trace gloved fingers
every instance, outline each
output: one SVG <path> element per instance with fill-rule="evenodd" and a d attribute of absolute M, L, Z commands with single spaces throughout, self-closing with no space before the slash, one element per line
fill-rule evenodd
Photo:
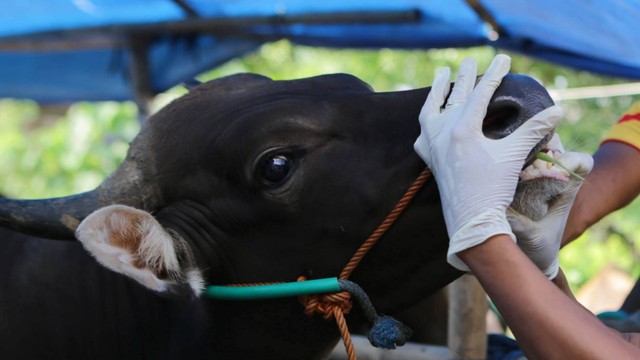
<path fill-rule="evenodd" d="M 429 158 L 429 142 L 426 135 L 422 131 L 419 137 L 418 137 L 414 143 L 414 149 L 415 151 L 418 155 L 424 161 L 426 165 L 430 167 L 431 164 L 427 162 Z"/>
<path fill-rule="evenodd" d="M 450 69 L 447 67 L 441 67 L 436 70 L 433 84 L 419 115 L 421 122 L 432 116 L 440 113 L 440 110 L 444 104 L 445 99 L 449 91 L 450 85 Z"/>
<path fill-rule="evenodd" d="M 589 155 L 584 153 L 574 152 L 564 152 L 556 156 L 556 160 L 569 170 L 585 178 L 591 171 L 593 167 L 594 162 L 593 157 Z"/>
<path fill-rule="evenodd" d="M 473 90 L 476 82 L 477 74 L 477 62 L 472 58 L 465 58 L 460 65 L 458 75 L 446 105 L 447 109 L 464 103 Z"/>
<path fill-rule="evenodd" d="M 579 183 L 562 192 L 550 205 L 547 214 L 539 222 L 546 227 L 561 227 L 563 228 L 581 184 Z M 573 152 L 566 152 L 559 155 L 556 159 L 565 167 L 571 171 L 583 177 L 587 177 L 593 166 L 593 158 L 588 154 Z"/>
<path fill-rule="evenodd" d="M 519 241 L 525 236 L 533 234 L 537 232 L 539 225 L 534 221 L 528 217 L 516 211 L 509 207 L 506 212 L 507 219 L 511 227 L 514 234 Z"/>
<path fill-rule="evenodd" d="M 542 271 L 548 279 L 555 279 L 558 273 L 560 268 L 559 265 L 557 253 L 560 252 L 558 248 L 558 252 L 556 252 L 556 256 L 552 262 L 547 268 L 542 270 Z"/>
<path fill-rule="evenodd" d="M 429 167 L 430 151 L 431 151 L 430 144 L 431 139 L 429 138 L 428 129 L 437 129 L 442 127 L 444 123 L 433 118 L 439 114 L 449 91 L 450 85 L 449 79 L 451 70 L 447 67 L 443 67 L 436 70 L 433 84 L 419 115 L 419 121 L 421 128 L 421 132 L 414 144 L 414 150 Z"/>
<path fill-rule="evenodd" d="M 561 153 L 564 153 L 565 151 L 564 147 L 561 141 L 560 136 L 556 133 L 554 133 L 554 134 L 550 140 L 547 145 L 548 148 Z"/>
<path fill-rule="evenodd" d="M 469 95 L 467 105 L 462 116 L 462 121 L 466 122 L 465 127 L 470 128 L 481 134 L 482 124 L 490 101 L 495 91 L 500 84 L 504 76 L 509 72 L 511 59 L 508 55 L 499 54 L 493 60 L 491 64 L 471 94 Z"/>
<path fill-rule="evenodd" d="M 497 141 L 505 143 L 504 147 L 508 149 L 517 149 L 524 153 L 523 157 L 530 152 L 533 147 L 537 144 L 554 129 L 562 117 L 563 113 L 561 106 L 554 105 L 540 112 L 524 123 L 511 134 L 504 138 Z"/>

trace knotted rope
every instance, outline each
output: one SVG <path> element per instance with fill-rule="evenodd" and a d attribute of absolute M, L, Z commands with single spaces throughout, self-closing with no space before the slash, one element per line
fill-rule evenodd
<path fill-rule="evenodd" d="M 345 318 L 345 314 L 348 314 L 352 307 L 351 298 L 351 293 L 347 291 L 341 291 L 336 293 L 324 294 L 306 295 L 300 296 L 300 300 L 305 308 L 305 314 L 310 315 L 316 312 L 323 314 L 324 319 L 334 317 L 339 328 L 341 335 L 349 360 L 357 360 L 356 355 Z M 347 280 L 364 257 L 383 235 L 393 224 L 406 208 L 410 202 L 427 180 L 432 173 L 426 167 L 420 174 L 380 225 L 376 228 L 366 241 L 362 243 L 360 247 L 345 266 L 339 276 L 339 280 Z M 299 277 L 297 281 L 302 281 L 307 280 L 303 277 Z"/>
<path fill-rule="evenodd" d="M 372 326 L 369 336 L 369 340 L 374 346 L 392 350 L 398 345 L 403 345 L 411 331 L 401 323 L 391 317 L 378 315 L 363 289 L 348 279 L 362 259 L 392 225 L 402 213 L 416 194 L 431 175 L 430 170 L 424 169 L 383 221 L 361 245 L 343 269 L 338 278 L 328 278 L 311 280 L 304 284 L 304 291 L 299 286 L 296 291 L 292 291 L 291 283 L 280 283 L 240 284 L 221 286 L 210 286 L 207 291 L 208 296 L 221 299 L 251 299 L 278 296 L 297 295 L 304 306 L 306 315 L 321 313 L 326 320 L 331 317 L 335 319 L 342 337 L 349 359 L 356 360 L 356 355 L 345 318 L 352 308 L 352 296 L 358 300 L 363 311 Z M 253 289 L 241 295 L 237 292 L 228 292 L 235 287 L 245 287 Z M 286 291 L 282 287 L 277 291 L 272 287 L 265 292 L 265 285 L 272 284 L 285 285 Z M 306 277 L 299 277 L 297 281 L 307 282 Z M 309 287 L 313 284 L 314 290 Z"/>

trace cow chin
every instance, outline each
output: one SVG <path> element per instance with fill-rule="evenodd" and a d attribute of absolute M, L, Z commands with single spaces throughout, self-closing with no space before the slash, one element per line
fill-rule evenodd
<path fill-rule="evenodd" d="M 580 186 L 581 181 L 577 180 L 562 180 L 551 178 L 543 177 L 540 178 L 522 181 L 518 184 L 511 208 L 535 221 L 542 219 L 548 212 L 556 199 L 562 194 L 574 191 Z"/>

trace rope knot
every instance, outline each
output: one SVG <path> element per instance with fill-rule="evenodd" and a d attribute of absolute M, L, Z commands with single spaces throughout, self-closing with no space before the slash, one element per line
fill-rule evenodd
<path fill-rule="evenodd" d="M 335 316 L 337 310 L 344 314 L 348 314 L 352 308 L 351 295 L 349 292 L 345 291 L 335 292 L 336 293 L 321 294 L 303 295 L 298 298 L 305 308 L 305 314 L 310 316 L 315 313 L 319 313 L 323 315 L 323 318 L 328 319 Z M 307 279 L 303 276 L 301 276 L 296 280 L 300 281 L 304 281 Z"/>
<path fill-rule="evenodd" d="M 351 294 L 345 291 L 337 292 L 338 293 L 324 294 L 306 295 L 300 296 L 300 300 L 305 308 L 305 314 L 310 315 L 314 313 L 321 313 L 326 320 L 335 315 L 335 311 L 339 311 L 344 314 L 348 314 L 352 307 Z"/>

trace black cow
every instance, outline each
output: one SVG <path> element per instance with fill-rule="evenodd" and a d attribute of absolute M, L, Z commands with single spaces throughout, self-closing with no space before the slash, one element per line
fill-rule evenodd
<path fill-rule="evenodd" d="M 152 117 L 132 143 L 127 158 L 117 171 L 94 191 L 65 198 L 40 200 L 0 200 L 0 225 L 42 237 L 72 240 L 75 234 L 99 262 L 166 296 L 162 297 L 94 264 L 78 243 L 63 243 L 32 239 L 0 242 L 2 273 L 0 337 L 2 358 L 125 358 L 312 359 L 325 357 L 339 339 L 336 324 L 319 316 L 306 316 L 297 298 L 236 302 L 196 298 L 202 286 L 214 284 L 293 281 L 301 274 L 309 278 L 336 277 L 358 247 L 380 223 L 425 166 L 412 149 L 419 132 L 418 115 L 429 89 L 378 93 L 355 77 L 339 74 L 288 81 L 274 81 L 258 75 L 240 74 L 202 84 Z M 419 192 L 409 207 L 365 258 L 350 278 L 366 291 L 379 312 L 391 315 L 443 287 L 461 274 L 446 263 L 447 237 L 435 182 L 431 179 Z M 487 136 L 503 137 L 535 113 L 553 104 L 543 87 L 529 77 L 509 75 L 495 94 L 484 126 Z M 356 328 L 364 319 L 357 305 L 347 319 Z"/>
<path fill-rule="evenodd" d="M 0 227 L 0 323 L 0 359 L 179 359 L 202 358 L 203 336 L 207 320 L 203 306 L 200 302 L 169 299 L 159 297 L 125 278 L 102 267 L 77 242 L 50 241 L 17 233 Z"/>

